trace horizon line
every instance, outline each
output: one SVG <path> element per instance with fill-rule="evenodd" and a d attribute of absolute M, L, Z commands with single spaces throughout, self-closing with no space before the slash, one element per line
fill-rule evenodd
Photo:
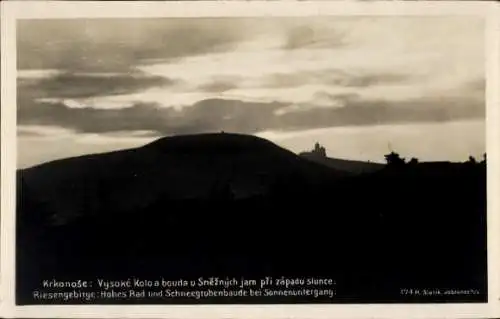
<path fill-rule="evenodd" d="M 224 134 L 257 138 L 271 143 L 275 146 L 286 150 L 302 158 L 304 155 L 314 153 L 315 143 L 316 143 L 321 147 L 323 147 L 326 153 L 325 157 L 329 159 L 333 159 L 345 161 L 359 162 L 382 165 L 383 166 L 387 165 L 387 161 L 383 158 L 376 160 L 364 160 L 353 158 L 338 157 L 338 156 L 333 157 L 328 154 L 328 149 L 324 148 L 321 142 L 317 141 L 308 149 L 300 151 L 295 151 L 281 145 L 269 139 L 253 134 L 249 134 L 233 132 L 229 132 L 223 130 L 216 132 L 194 133 L 170 135 L 156 137 L 152 137 L 151 141 L 135 147 L 127 147 L 111 150 L 86 153 L 79 155 L 61 157 L 48 160 L 27 166 L 16 165 L 16 170 L 21 170 L 33 168 L 42 165 L 63 160 L 78 158 L 95 155 L 101 155 L 137 149 L 139 149 L 160 140 L 177 137 L 197 136 L 208 135 L 222 135 Z M 391 148 L 390 147 L 384 156 L 393 153 L 397 154 L 403 159 L 407 161 L 414 159 L 418 160 L 418 163 L 464 163 L 472 158 L 478 162 L 478 163 L 482 161 L 486 154 L 486 152 L 483 153 L 483 159 L 472 155 L 462 161 L 441 160 L 421 161 L 419 158 L 410 156 L 405 156 Z"/>

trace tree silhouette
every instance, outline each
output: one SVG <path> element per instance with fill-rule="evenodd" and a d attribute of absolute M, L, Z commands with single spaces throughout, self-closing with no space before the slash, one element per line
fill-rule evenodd
<path fill-rule="evenodd" d="M 476 161 L 475 157 L 471 156 L 469 156 L 467 163 L 473 164 L 477 164 L 477 159 Z"/>
<path fill-rule="evenodd" d="M 408 163 L 408 164 L 413 165 L 415 165 L 419 163 L 419 160 L 417 158 L 413 157 Z"/>
<path fill-rule="evenodd" d="M 386 161 L 389 166 L 400 166 L 405 164 L 406 163 L 404 158 L 401 158 L 399 154 L 393 151 L 391 153 L 387 154 L 384 156 Z"/>

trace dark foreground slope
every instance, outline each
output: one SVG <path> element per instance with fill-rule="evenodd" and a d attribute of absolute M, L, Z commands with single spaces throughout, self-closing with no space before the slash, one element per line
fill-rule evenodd
<path fill-rule="evenodd" d="M 325 165 L 331 168 L 353 174 L 373 173 L 384 168 L 384 164 L 375 163 L 371 162 L 357 161 L 341 159 L 333 158 L 325 156 L 319 156 L 310 152 L 300 153 L 299 155 L 307 159 L 320 164 Z"/>
<path fill-rule="evenodd" d="M 348 177 L 341 172 L 305 160 L 262 139 L 232 134 L 207 135 L 167 138 L 137 149 L 58 161 L 18 172 L 18 301 L 32 303 L 30 292 L 45 278 L 123 278 L 130 277 L 197 278 L 201 276 L 290 277 L 327 277 L 337 279 L 338 302 L 481 301 L 486 291 L 486 233 L 485 194 L 486 174 L 484 165 L 454 164 L 423 164 L 383 169 L 374 173 Z M 442 296 L 436 299 L 401 295 L 401 288 L 431 288 L 476 289 L 477 294 Z M 222 298 L 213 302 L 278 302 L 279 299 L 230 300 Z M 287 302 L 302 302 L 306 300 L 288 298 Z"/>

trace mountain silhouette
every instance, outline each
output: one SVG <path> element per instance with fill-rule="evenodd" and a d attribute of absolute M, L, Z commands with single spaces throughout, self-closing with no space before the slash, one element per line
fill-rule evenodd
<path fill-rule="evenodd" d="M 139 148 L 77 157 L 59 160 L 20 170 L 18 176 L 30 191 L 48 202 L 55 214 L 53 218 L 55 222 L 64 223 L 78 216 L 86 213 L 126 211 L 142 208 L 161 197 L 180 199 L 208 197 L 213 188 L 224 183 L 230 187 L 236 197 L 243 198 L 265 193 L 280 180 L 299 183 L 304 187 L 344 177 L 345 172 L 328 169 L 322 166 L 303 159 L 295 154 L 261 138 L 247 135 L 222 133 L 165 137 Z"/>
<path fill-rule="evenodd" d="M 256 278 L 263 276 L 329 277 L 338 280 L 339 297 L 336 302 L 392 302 L 405 297 L 400 294 L 401 287 L 425 288 L 438 287 L 476 288 L 484 294 L 452 296 L 456 301 L 484 302 L 486 290 L 486 165 L 475 163 L 420 163 L 400 166 L 382 165 L 373 170 L 357 169 L 365 164 L 326 159 L 336 165 L 326 165 L 288 151 L 262 138 L 233 133 L 210 133 L 162 138 L 138 148 L 57 160 L 17 171 L 17 299 L 22 304 L 34 303 L 31 292 L 37 289 L 41 279 L 57 277 L 74 278 L 145 276 L 195 279 L 201 276 L 230 276 Z M 302 302 L 300 298 L 254 299 L 259 302 Z M 442 296 L 432 301 L 447 301 L 450 296 Z M 406 297 L 405 303 L 423 299 Z"/>

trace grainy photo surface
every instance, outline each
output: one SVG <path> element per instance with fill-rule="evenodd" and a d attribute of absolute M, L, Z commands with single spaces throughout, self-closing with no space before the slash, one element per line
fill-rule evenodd
<path fill-rule="evenodd" d="M 16 304 L 171 304 L 470 303 L 487 302 L 486 187 L 484 20 L 474 16 L 326 16 L 310 17 L 59 19 L 17 20 L 17 121 Z"/>

